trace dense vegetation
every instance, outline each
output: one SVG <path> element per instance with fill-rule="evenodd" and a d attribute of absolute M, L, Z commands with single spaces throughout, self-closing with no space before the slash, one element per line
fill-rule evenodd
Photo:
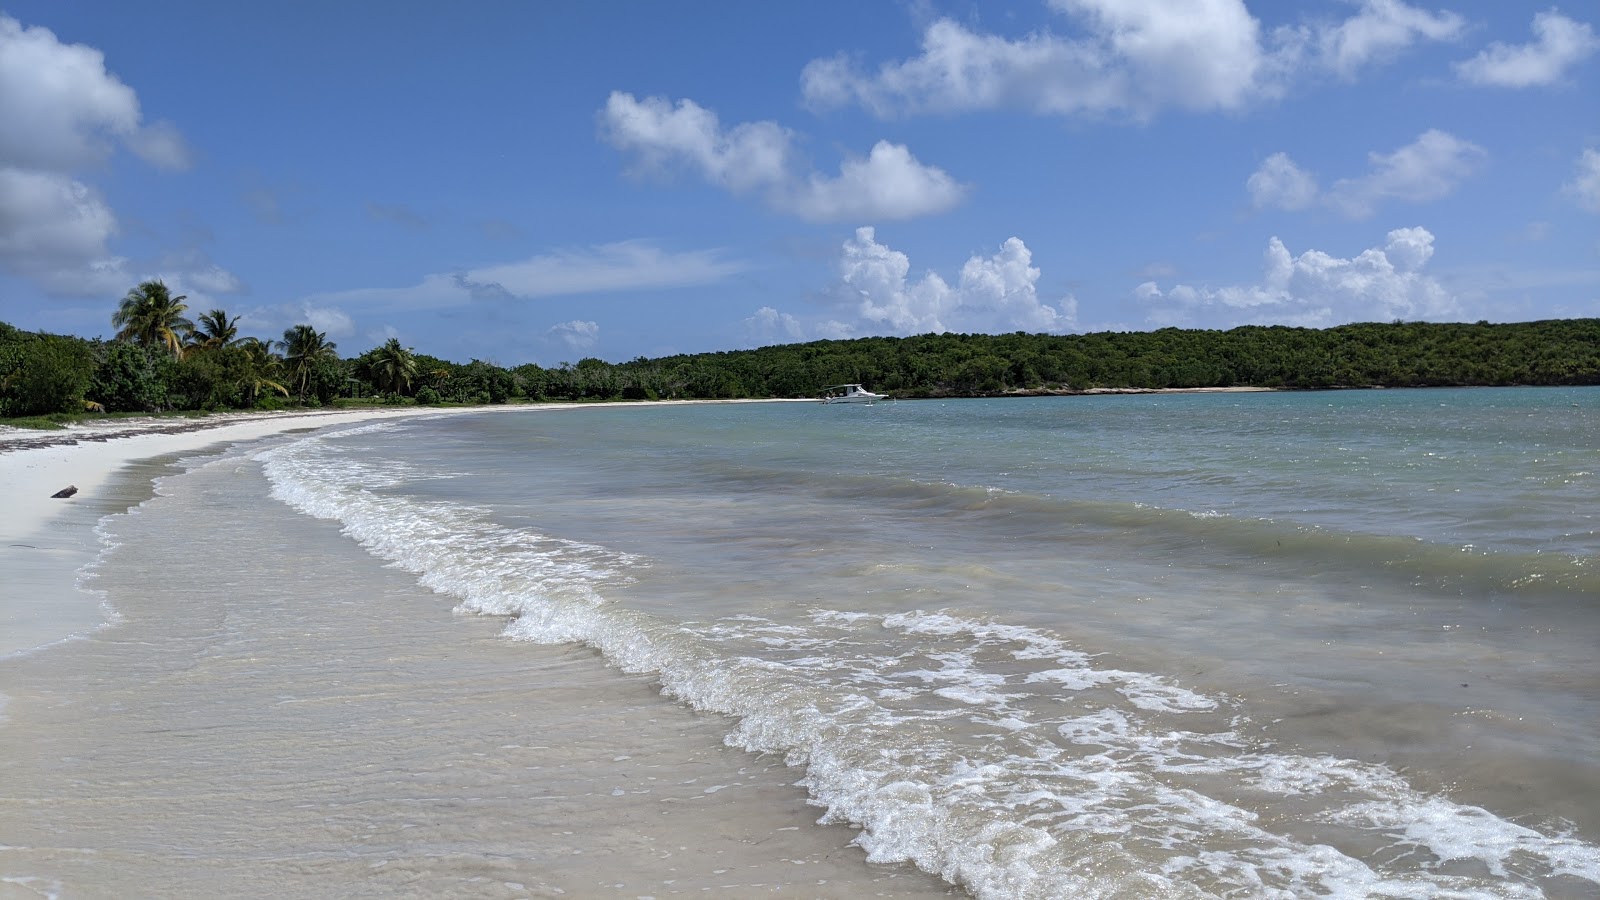
<path fill-rule="evenodd" d="M 530 364 L 509 369 L 478 360 L 462 364 L 412 352 L 393 339 L 354 358 L 341 358 L 326 335 L 302 323 L 273 341 L 239 336 L 237 320 L 216 309 L 189 320 L 183 297 L 173 297 L 160 282 L 146 282 L 129 291 L 111 318 L 118 334 L 109 341 L 25 332 L 0 322 L 0 418 L 95 411 L 140 412 L 321 406 L 342 398 L 387 403 L 502 403 L 512 400 L 567 400 L 806 397 L 834 384 L 857 383 L 901 397 L 966 396 L 1111 388 L 1179 388 L 1245 386 L 1316 388 L 1383 386 L 1600 384 L 1600 318 L 1510 324 L 1358 323 L 1329 329 L 1248 326 L 1225 331 L 1165 329 L 1159 331 L 1073 335 L 947 334 L 831 341 L 613 363 L 591 358 L 549 369 Z"/>

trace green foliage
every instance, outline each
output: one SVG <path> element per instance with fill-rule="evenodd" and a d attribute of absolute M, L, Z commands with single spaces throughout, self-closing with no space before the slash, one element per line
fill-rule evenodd
<path fill-rule="evenodd" d="M 285 330 L 282 339 L 275 344 L 281 353 L 297 396 L 303 404 L 315 399 L 320 406 L 338 395 L 343 377 L 342 366 L 331 386 L 328 380 L 333 374 L 328 364 L 338 364 L 336 344 L 328 340 L 325 332 L 317 332 L 311 325 L 299 324 Z"/>
<path fill-rule="evenodd" d="M 369 352 L 359 359 L 355 368 L 359 371 L 365 369 L 368 379 L 378 390 L 398 395 L 404 395 L 409 391 L 417 374 L 418 366 L 413 354 L 401 346 L 397 338 L 390 338 L 385 344 Z"/>
<path fill-rule="evenodd" d="M 168 355 L 157 356 L 145 348 L 119 341 L 98 345 L 98 358 L 87 393 L 89 399 L 99 402 L 107 412 L 155 412 L 166 406 L 167 384 L 173 362 Z"/>
<path fill-rule="evenodd" d="M 1164 329 L 1153 332 L 1040 335 L 929 334 L 905 338 L 864 338 L 629 361 L 601 372 L 566 366 L 546 373 L 549 395 L 575 399 L 593 395 L 593 384 L 618 384 L 653 390 L 662 398 L 809 397 L 826 385 L 856 382 L 904 397 L 981 396 L 1030 391 L 1073 391 L 1100 387 L 1149 389 L 1248 386 L 1308 389 L 1336 387 L 1529 384 L 1600 384 L 1600 320 L 1582 319 L 1509 324 L 1365 323 L 1322 330 L 1252 325 L 1227 331 Z"/>
<path fill-rule="evenodd" d="M 181 356 L 185 340 L 193 329 L 193 323 L 182 314 L 187 310 L 183 295 L 174 297 L 161 280 L 142 282 L 127 293 L 112 318 L 112 324 L 118 328 L 117 339 L 135 343 L 146 348 L 162 347 L 174 357 Z"/>
<path fill-rule="evenodd" d="M 213 309 L 198 317 L 198 323 L 187 336 L 186 346 L 191 349 L 213 350 L 235 346 L 238 342 L 238 317 L 229 317 L 225 311 L 220 309 Z"/>
<path fill-rule="evenodd" d="M 977 396 L 1110 388 L 1281 387 L 1295 389 L 1374 386 L 1600 384 L 1600 319 L 1579 319 L 1509 324 L 1361 323 L 1322 330 L 1250 325 L 1228 331 L 1164 329 L 1153 332 L 1040 335 L 929 334 L 905 338 L 878 337 L 609 363 L 592 357 L 548 368 L 528 363 L 509 370 L 478 359 L 462 364 L 408 351 L 394 339 L 351 361 L 340 360 L 327 336 L 304 324 L 287 330 L 276 354 L 265 340 L 232 337 L 236 320 L 215 309 L 200 318 L 202 338 L 180 359 L 160 340 L 142 346 L 27 333 L 0 323 L 0 416 L 82 413 L 84 399 L 104 404 L 108 411 L 146 412 L 163 409 L 282 408 L 290 394 L 303 406 L 361 402 L 340 397 L 374 398 L 369 403 L 503 403 L 520 398 L 579 401 L 755 397 L 811 397 L 827 385 L 855 382 L 902 397 Z M 129 293 L 143 296 L 150 282 Z"/>
<path fill-rule="evenodd" d="M 89 343 L 79 338 L 23 332 L 6 325 L 0 333 L 0 417 L 24 417 L 83 411 L 85 395 L 94 367 L 94 357 Z"/>

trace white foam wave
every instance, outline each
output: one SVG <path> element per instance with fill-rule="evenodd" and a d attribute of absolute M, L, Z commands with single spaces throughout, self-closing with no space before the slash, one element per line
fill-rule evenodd
<path fill-rule="evenodd" d="M 1230 700 L 1198 693 L 1157 675 L 1095 666 L 1095 658 L 1038 629 L 933 611 L 882 615 L 817 609 L 800 625 L 741 615 L 706 623 L 668 623 L 605 601 L 605 592 L 646 561 L 607 548 L 495 525 L 484 508 L 408 499 L 392 488 L 427 475 L 341 448 L 338 435 L 312 438 L 258 454 L 279 498 L 308 514 L 339 521 L 347 534 L 469 611 L 514 616 L 506 634 L 525 641 L 589 643 L 626 671 L 654 673 L 666 694 L 737 720 L 727 743 L 752 751 L 777 753 L 806 770 L 802 782 L 830 821 L 860 826 L 857 842 L 873 861 L 910 861 L 983 897 L 1136 896 L 1539 897 L 1538 879 L 1566 876 L 1600 882 L 1600 850 L 1574 839 L 1541 834 L 1480 810 L 1418 793 L 1387 767 L 1279 751 L 1242 735 Z M 1349 841 L 1313 839 L 1295 822 L 1263 822 L 1242 799 L 1252 793 L 1296 797 L 1302 820 L 1354 835 Z M 1484 874 L 1462 874 L 1448 863 L 1481 860 Z"/>

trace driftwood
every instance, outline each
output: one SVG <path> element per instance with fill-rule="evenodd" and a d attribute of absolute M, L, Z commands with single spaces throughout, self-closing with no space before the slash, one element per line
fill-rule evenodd
<path fill-rule="evenodd" d="M 79 491 L 74 485 L 69 485 L 69 486 L 52 494 L 52 498 L 70 498 Z"/>

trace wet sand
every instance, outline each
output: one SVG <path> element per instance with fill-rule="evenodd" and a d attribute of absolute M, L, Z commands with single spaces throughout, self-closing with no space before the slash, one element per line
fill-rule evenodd
<path fill-rule="evenodd" d="M 651 678 L 621 674 L 589 650 L 512 643 L 500 635 L 501 620 L 452 614 L 449 603 L 366 554 L 330 523 L 312 520 L 266 498 L 253 463 L 243 459 L 192 472 L 131 517 L 112 522 L 118 545 L 94 587 L 109 590 L 119 621 L 48 649 L 0 659 L 0 897 L 640 897 L 646 896 L 917 897 L 960 895 L 943 882 L 908 866 L 868 864 L 847 826 L 816 826 L 819 814 L 782 759 L 726 748 L 727 720 L 694 712 L 661 696 Z M 80 531 L 88 512 L 138 503 L 169 464 L 158 460 L 126 466 L 114 477 L 76 478 L 94 487 L 41 526 Z M 101 448 L 146 454 L 158 445 L 48 448 L 49 455 Z M 226 431 L 170 436 L 204 446 Z M 22 571 L 32 579 L 50 569 L 46 562 Z"/>

